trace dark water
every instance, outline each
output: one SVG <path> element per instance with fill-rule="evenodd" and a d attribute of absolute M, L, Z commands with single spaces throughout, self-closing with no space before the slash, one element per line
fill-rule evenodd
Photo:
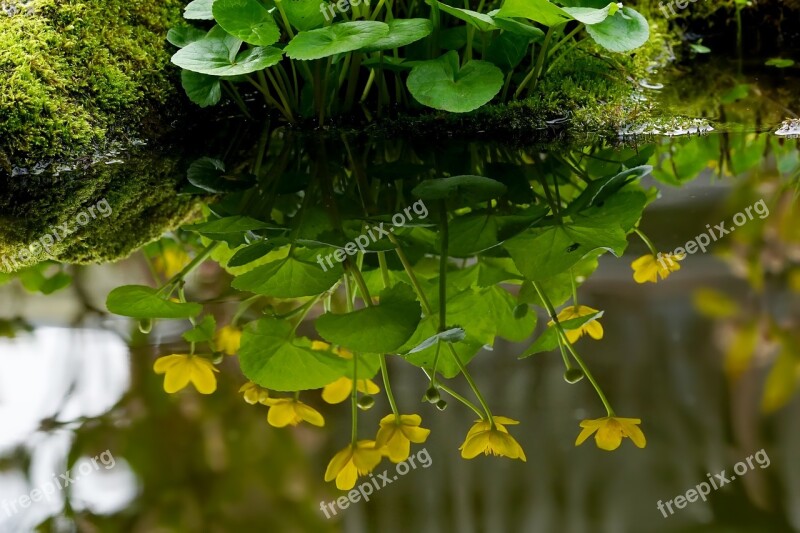
<path fill-rule="evenodd" d="M 800 211 L 800 153 L 797 140 L 780 129 L 797 104 L 782 81 L 751 76 L 726 84 L 704 78 L 702 69 L 687 81 L 674 80 L 661 92 L 643 91 L 643 101 L 665 98 L 675 111 L 633 126 L 616 142 L 534 145 L 444 140 L 389 142 L 355 136 L 324 140 L 255 126 L 218 136 L 227 140 L 162 154 L 150 147 L 130 148 L 112 162 L 81 171 L 19 175 L 4 201 L 3 253 L 95 204 L 98 213 L 72 241 L 53 246 L 55 258 L 71 263 L 133 255 L 114 264 L 34 268 L 0 286 L 0 358 L 0 531 L 383 531 L 667 532 L 688 531 L 800 531 L 800 408 L 797 391 L 800 380 Z M 458 175 L 489 176 L 505 184 L 514 202 L 546 203 L 542 190 L 558 195 L 619 171 L 622 166 L 653 165 L 640 184 L 649 199 L 639 227 L 662 252 L 671 251 L 704 234 L 713 237 L 706 250 L 690 254 L 667 280 L 635 284 L 631 262 L 649 250 L 633 233 L 621 258 L 605 253 L 579 290 L 580 303 L 604 311 L 602 341 L 583 337 L 576 346 L 622 417 L 639 418 L 648 444 L 640 450 L 627 438 L 614 453 L 597 449 L 593 438 L 576 448 L 580 420 L 604 416 L 602 406 L 586 380 L 568 386 L 557 351 L 517 360 L 532 340 L 515 343 L 498 338 L 492 350 L 481 350 L 469 367 L 495 413 L 521 421 L 510 430 L 526 452 L 527 463 L 494 456 L 463 460 L 457 451 L 476 415 L 453 400 L 444 412 L 419 401 L 428 384 L 419 369 L 391 356 L 388 364 L 401 412 L 421 414 L 432 435 L 411 453 L 426 449 L 429 461 L 327 520 L 319 505 L 342 495 L 322 478 L 328 461 L 346 442 L 351 414 L 347 404 L 326 405 L 315 390 L 301 397 L 324 414 L 327 426 L 275 429 L 267 423 L 266 407 L 247 405 L 236 391 L 245 381 L 236 358 L 224 358 L 214 395 L 166 394 L 152 367 L 156 356 L 185 352 L 185 322 L 162 320 L 146 336 L 130 321 L 105 313 L 105 296 L 116 286 L 153 281 L 144 256 L 178 257 L 201 247 L 197 239 L 170 230 L 158 243 L 140 247 L 183 221 L 207 213 L 258 216 L 293 209 L 289 200 L 322 178 L 343 186 L 335 190 L 343 214 L 357 209 L 355 191 L 376 196 L 390 214 L 407 190 L 397 182 Z M 187 289 L 221 324 L 231 320 L 243 295 L 230 289 L 231 275 L 210 261 L 190 277 Z M 246 189 L 214 202 L 183 180 L 189 163 L 202 156 L 221 159 Z M 731 482 L 670 515 L 659 511 L 656 502 L 674 499 L 725 470 Z M 361 414 L 360 427 L 371 428 L 390 410 L 384 395 L 376 395 L 376 407 Z M 37 495 L 68 470 L 78 478 L 63 489 Z M 750 457 L 752 465 L 733 479 L 735 464 Z M 469 396 L 463 380 L 453 379 L 452 388 Z M 310 324 L 301 324 L 299 333 L 317 336 Z M 107 198 L 112 214 L 103 217 L 101 200 Z M 397 472 L 386 460 L 375 471 Z M 537 333 L 545 328 L 546 316 L 540 312 Z M 719 89 L 699 98 L 702 87 Z M 512 295 L 520 285 L 502 285 Z M 713 231 L 722 221 L 730 232 Z"/>

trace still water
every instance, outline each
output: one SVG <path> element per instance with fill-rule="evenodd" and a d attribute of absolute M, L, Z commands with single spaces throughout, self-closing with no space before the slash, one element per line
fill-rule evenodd
<path fill-rule="evenodd" d="M 107 198 L 114 214 L 92 218 L 77 241 L 54 249 L 60 261 L 81 263 L 100 258 L 126 257 L 111 264 L 36 267 L 0 286 L 0 359 L 0 531 L 244 531 L 671 532 L 696 531 L 755 532 L 800 531 L 800 341 L 798 323 L 800 316 L 800 151 L 785 119 L 793 102 L 775 79 L 761 87 L 756 76 L 739 80 L 702 111 L 686 92 L 669 98 L 684 110 L 682 122 L 663 119 L 630 126 L 617 141 L 564 141 L 542 145 L 441 140 L 395 142 L 349 137 L 321 140 L 258 126 L 218 135 L 223 141 L 174 149 L 132 148 L 87 170 L 17 174 L 4 201 L 3 252 L 51 231 L 52 226 Z M 477 346 L 469 370 L 495 413 L 521 422 L 508 429 L 525 451 L 527 462 L 492 456 L 463 460 L 458 450 L 477 415 L 452 399 L 444 412 L 421 400 L 429 383 L 419 368 L 391 355 L 387 361 L 400 412 L 420 414 L 431 436 L 411 448 L 418 464 L 404 473 L 386 460 L 375 469 L 375 493 L 344 508 L 325 506 L 345 494 L 322 479 L 329 460 L 347 441 L 350 405 L 323 403 L 318 390 L 303 391 L 302 400 L 325 415 L 325 427 L 272 428 L 264 405 L 245 403 L 237 391 L 246 381 L 236 357 L 221 358 L 215 394 L 201 396 L 192 387 L 171 396 L 163 390 L 164 377 L 152 372 L 156 357 L 187 352 L 186 321 L 159 319 L 145 335 L 134 321 L 106 312 L 106 297 L 115 287 L 169 279 L 209 242 L 175 229 L 180 223 L 230 215 L 295 219 L 298 199 L 311 198 L 296 242 L 333 243 L 317 209 L 334 197 L 344 218 L 357 211 L 363 198 L 372 198 L 381 214 L 390 214 L 410 200 L 401 181 L 463 175 L 489 176 L 505 185 L 507 196 L 488 207 L 500 211 L 515 204 L 567 206 L 587 184 L 646 164 L 652 166 L 635 185 L 647 201 L 638 227 L 660 252 L 687 252 L 678 269 L 656 283 L 636 283 L 631 263 L 649 253 L 647 243 L 631 232 L 620 258 L 608 253 L 572 264 L 581 304 L 602 311 L 602 340 L 585 335 L 574 344 L 621 417 L 640 418 L 647 445 L 640 449 L 628 438 L 613 453 L 598 449 L 593 438 L 575 447 L 581 420 L 603 417 L 602 404 L 586 379 L 567 385 L 558 349 L 518 359 L 548 326 L 541 306 L 534 336 L 492 335 L 494 346 Z M 237 271 L 209 260 L 187 277 L 185 290 L 220 325 L 268 313 L 291 314 L 288 300 L 269 297 L 251 307 L 241 305 L 251 295 L 230 289 Z M 475 265 L 478 252 L 494 265 L 507 260 L 491 251 L 504 239 L 503 227 L 493 233 L 483 225 L 451 230 L 452 274 Z M 211 194 L 221 173 L 186 182 L 187 168 L 202 157 L 224 162 L 228 189 Z M 442 238 L 435 228 L 408 229 L 424 251 L 411 259 L 423 267 Z M 375 394 L 375 407 L 359 414 L 359 427 L 372 429 L 390 409 L 385 395 Z M 296 334 L 319 339 L 312 322 L 329 308 L 313 304 Z M 480 288 L 500 287 L 515 299 L 526 289 L 516 281 L 489 279 Z M 559 307 L 571 299 L 568 283 L 550 293 Z M 436 262 L 420 279 L 435 294 Z M 462 396 L 472 394 L 463 379 L 446 380 Z M 364 260 L 368 286 L 379 284 L 379 274 Z M 452 308 L 469 334 L 470 310 Z M 534 263 L 551 252 L 529 242 Z M 57 207 L 71 195 L 81 198 L 77 206 Z M 392 277 L 402 275 L 396 259 L 386 268 Z M 646 82 L 642 102 L 658 97 Z M 461 206 L 449 204 L 444 211 L 459 216 Z M 602 216 L 631 217 L 623 208 Z M 626 184 L 610 181 L 605 194 Z M 680 80 L 663 89 L 680 93 Z"/>

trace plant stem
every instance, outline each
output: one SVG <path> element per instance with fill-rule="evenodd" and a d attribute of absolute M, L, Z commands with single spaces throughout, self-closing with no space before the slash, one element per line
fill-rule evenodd
<path fill-rule="evenodd" d="M 650 250 L 653 256 L 658 256 L 658 252 L 651 240 L 636 226 L 633 231 L 640 237 Z"/>

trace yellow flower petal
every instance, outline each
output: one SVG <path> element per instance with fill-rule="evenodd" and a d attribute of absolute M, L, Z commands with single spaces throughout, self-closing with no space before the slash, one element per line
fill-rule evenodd
<path fill-rule="evenodd" d="M 275 400 L 268 413 L 268 423 L 274 427 L 280 428 L 285 427 L 288 425 L 296 425 L 300 422 L 300 418 L 297 416 L 292 400 L 286 399 Z"/>
<path fill-rule="evenodd" d="M 330 404 L 337 404 L 346 400 L 350 395 L 352 391 L 352 380 L 346 377 L 342 377 L 325 386 L 322 392 L 322 397 L 324 401 Z"/>
<path fill-rule="evenodd" d="M 189 360 L 190 369 L 190 379 L 200 394 L 212 394 L 217 389 L 217 381 L 214 375 L 215 368 L 209 360 L 197 357 L 194 357 Z"/>
<path fill-rule="evenodd" d="M 336 454 L 329 463 L 324 478 L 326 482 L 333 481 L 350 460 L 352 456 L 353 450 L 350 445 Z"/>
<path fill-rule="evenodd" d="M 239 350 L 241 342 L 242 332 L 239 328 L 228 324 L 215 333 L 215 345 L 218 350 L 230 356 L 235 355 Z"/>
<path fill-rule="evenodd" d="M 167 372 L 171 367 L 185 360 L 187 356 L 183 355 L 168 355 L 157 359 L 154 364 L 154 371 L 158 374 L 163 374 Z"/>
<path fill-rule="evenodd" d="M 621 427 L 618 422 L 612 420 L 600 427 L 595 435 L 595 439 L 598 447 L 605 450 L 610 451 L 617 449 L 620 445 L 623 437 Z"/>
<path fill-rule="evenodd" d="M 336 485 L 339 490 L 350 490 L 355 486 L 358 476 L 358 470 L 352 461 L 349 461 L 336 477 Z"/>
<path fill-rule="evenodd" d="M 575 446 L 581 445 L 591 434 L 596 432 L 595 439 L 597 446 L 601 449 L 609 451 L 617 449 L 620 445 L 623 438 L 626 437 L 630 438 L 636 447 L 643 448 L 646 446 L 646 440 L 644 434 L 638 426 L 641 422 L 641 419 L 614 417 L 608 417 L 592 420 L 584 420 L 579 424 L 583 428 L 576 440 Z"/>
<path fill-rule="evenodd" d="M 358 382 L 358 391 L 367 394 L 372 395 L 376 394 L 380 392 L 380 388 L 372 380 L 368 380 L 360 379 Z"/>
<path fill-rule="evenodd" d="M 186 387 L 189 383 L 191 375 L 191 369 L 184 363 L 179 363 L 174 365 L 166 372 L 164 384 L 164 389 L 166 392 L 171 394 L 179 391 Z"/>
<path fill-rule="evenodd" d="M 295 410 L 298 416 L 303 420 L 311 424 L 322 428 L 325 424 L 323 416 L 318 411 L 307 405 L 301 402 L 295 402 Z"/>

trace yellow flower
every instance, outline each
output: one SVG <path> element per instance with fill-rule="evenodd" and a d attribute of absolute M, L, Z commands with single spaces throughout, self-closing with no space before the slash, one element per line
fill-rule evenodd
<path fill-rule="evenodd" d="M 162 254 L 156 257 L 153 262 L 154 268 L 166 278 L 171 278 L 180 272 L 190 259 L 187 253 L 178 247 L 169 247 L 164 250 Z"/>
<path fill-rule="evenodd" d="M 215 345 L 218 350 L 221 351 L 230 356 L 235 355 L 239 350 L 241 341 L 242 333 L 241 329 L 231 325 L 227 325 L 216 332 L 215 339 Z"/>
<path fill-rule="evenodd" d="M 380 463 L 382 456 L 381 450 L 375 448 L 375 441 L 369 440 L 362 440 L 353 445 L 349 445 L 334 456 L 327 467 L 324 480 L 329 482 L 335 479 L 337 488 L 341 490 L 349 490 L 353 488 L 359 475 L 363 476 L 369 473 Z"/>
<path fill-rule="evenodd" d="M 174 393 L 183 389 L 191 382 L 201 394 L 211 394 L 216 390 L 217 384 L 214 372 L 219 372 L 209 360 L 198 356 L 174 354 L 156 359 L 153 370 L 158 374 L 165 374 L 164 389 L 167 393 Z"/>
<path fill-rule="evenodd" d="M 608 416 L 599 419 L 591 420 L 584 420 L 579 424 L 583 429 L 577 439 L 575 445 L 577 446 L 581 444 L 592 434 L 596 432 L 595 438 L 597 446 L 601 449 L 609 451 L 613 451 L 619 447 L 623 437 L 629 437 L 637 447 L 644 448 L 646 444 L 646 439 L 638 424 L 642 424 L 640 419 L 613 417 Z"/>
<path fill-rule="evenodd" d="M 253 405 L 257 403 L 260 403 L 264 405 L 268 405 L 267 401 L 269 400 L 268 390 L 259 386 L 259 385 L 251 381 L 243 385 L 238 391 L 243 394 L 244 399 L 248 404 Z"/>
<path fill-rule="evenodd" d="M 681 265 L 677 262 L 685 259 L 685 254 L 660 253 L 658 256 L 650 254 L 642 256 L 632 262 L 631 266 L 634 271 L 634 280 L 640 284 L 648 282 L 656 283 L 659 278 L 665 279 L 669 276 L 671 272 L 679 270 Z"/>
<path fill-rule="evenodd" d="M 482 452 L 486 455 L 490 453 L 496 456 L 504 456 L 514 459 L 520 459 L 525 462 L 526 457 L 520 445 L 508 432 L 504 425 L 512 425 L 520 423 L 515 420 L 500 416 L 494 416 L 495 427 L 493 429 L 489 421 L 480 420 L 475 423 L 468 433 L 464 442 L 460 448 L 462 457 L 466 459 L 472 459 Z"/>
<path fill-rule="evenodd" d="M 337 355 L 346 359 L 352 359 L 352 352 L 343 348 L 338 347 L 331 350 L 331 346 L 329 343 L 322 341 L 315 340 L 311 342 L 311 349 L 318 351 L 331 351 Z"/>
<path fill-rule="evenodd" d="M 598 340 L 603 339 L 604 331 L 602 326 L 597 319 L 591 321 L 581 326 L 577 329 L 570 330 L 566 330 L 566 335 L 570 344 L 574 344 L 584 333 L 588 333 L 593 339 Z M 571 306 L 564 309 L 556 316 L 560 323 L 568 320 L 582 317 L 588 315 L 597 313 L 600 311 L 587 306 L 580 305 L 578 306 Z M 553 326 L 552 319 L 547 326 Z"/>
<path fill-rule="evenodd" d="M 318 411 L 307 405 L 299 401 L 292 398 L 281 398 L 277 399 L 267 398 L 263 403 L 269 406 L 268 419 L 269 424 L 280 429 L 288 425 L 295 426 L 304 421 L 321 428 L 325 423 L 323 416 Z"/>
<path fill-rule="evenodd" d="M 346 377 L 342 377 L 327 385 L 323 388 L 322 395 L 323 400 L 330 404 L 335 404 L 340 403 L 348 398 L 352 391 L 352 379 Z M 380 388 L 371 380 L 359 378 L 357 388 L 359 392 L 372 395 L 380 392 Z"/>
<path fill-rule="evenodd" d="M 418 414 L 406 415 L 400 415 L 399 420 L 393 413 L 384 417 L 380 422 L 380 428 L 376 437 L 376 448 L 381 449 L 382 453 L 395 463 L 403 462 L 410 456 L 410 443 L 424 443 L 429 435 L 431 430 L 420 427 L 422 419 Z"/>

